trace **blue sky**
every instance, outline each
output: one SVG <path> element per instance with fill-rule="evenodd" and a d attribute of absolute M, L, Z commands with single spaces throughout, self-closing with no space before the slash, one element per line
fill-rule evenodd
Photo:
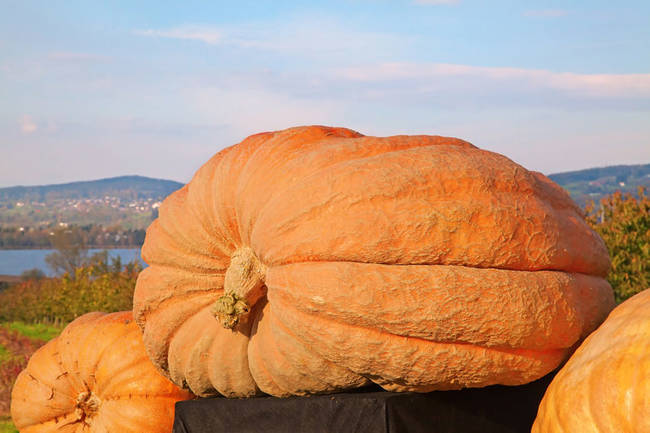
<path fill-rule="evenodd" d="M 102 3 L 85 1 L 41 2 L 1 0 L 0 33 L 0 186 L 55 183 L 131 174 L 188 181 L 196 169 L 214 153 L 254 133 L 306 124 L 345 126 L 367 135 L 430 134 L 458 136 L 486 149 L 504 154 L 529 169 L 550 173 L 615 164 L 649 163 L 650 155 L 650 1 L 600 1 L 362 0 L 307 2 L 260 1 L 214 2 L 115 1 Z"/>

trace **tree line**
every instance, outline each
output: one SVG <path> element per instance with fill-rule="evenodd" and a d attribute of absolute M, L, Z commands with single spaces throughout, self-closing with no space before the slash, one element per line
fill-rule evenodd
<path fill-rule="evenodd" d="M 617 302 L 621 302 L 637 293 L 650 287 L 650 198 L 646 194 L 645 187 L 639 187 L 636 197 L 630 193 L 617 192 L 604 198 L 597 204 L 593 202 L 589 203 L 585 209 L 587 221 L 591 226 L 604 240 L 608 248 L 612 264 L 608 279 L 613 288 Z"/>
<path fill-rule="evenodd" d="M 65 227 L 29 227 L 0 227 L 0 249 L 44 249 L 55 248 L 56 239 L 66 233 L 72 233 L 84 247 L 100 249 L 105 248 L 120 248 L 141 247 L 144 241 L 145 235 L 145 229 L 125 229 L 118 225 L 106 227 L 101 225 L 91 224 L 80 226 L 73 225 Z"/>

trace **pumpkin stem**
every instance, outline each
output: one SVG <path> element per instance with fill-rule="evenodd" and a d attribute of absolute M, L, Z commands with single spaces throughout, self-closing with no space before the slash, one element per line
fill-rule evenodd
<path fill-rule="evenodd" d="M 77 422 L 81 422 L 85 424 L 89 424 L 87 420 L 95 415 L 98 411 L 101 404 L 101 401 L 96 395 L 89 391 L 83 392 L 78 395 L 76 401 L 75 415 L 77 418 Z"/>
<path fill-rule="evenodd" d="M 212 313 L 225 329 L 233 329 L 239 322 L 241 317 L 249 312 L 252 306 L 264 295 L 265 289 L 264 282 L 266 274 L 266 268 L 258 259 L 250 247 L 242 247 L 233 253 L 230 264 L 225 274 L 224 289 L 224 295 L 217 299 L 212 309 Z"/>

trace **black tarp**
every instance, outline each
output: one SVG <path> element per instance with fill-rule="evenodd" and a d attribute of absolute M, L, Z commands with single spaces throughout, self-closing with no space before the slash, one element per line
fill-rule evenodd
<path fill-rule="evenodd" d="M 474 433 L 529 433 L 536 414 L 538 405 L 552 377 L 550 375 L 530 384 L 516 387 L 492 386 L 486 388 L 431 392 L 426 394 L 385 392 L 375 388 L 368 388 L 353 392 L 306 397 L 277 398 L 263 397 L 243 399 L 209 398 L 176 403 L 176 412 L 173 433 L 349 433 Z"/>

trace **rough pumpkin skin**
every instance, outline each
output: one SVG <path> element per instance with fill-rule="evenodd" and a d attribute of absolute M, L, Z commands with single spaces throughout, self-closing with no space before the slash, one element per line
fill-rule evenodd
<path fill-rule="evenodd" d="M 586 339 L 552 381 L 540 405 L 532 433 L 635 433 L 650 432 L 650 290 L 645 290 L 622 303 L 613 310 L 603 324 Z"/>
<path fill-rule="evenodd" d="M 348 129 L 312 126 L 254 135 L 218 153 L 199 169 L 190 183 L 164 200 L 158 219 L 149 227 L 141 255 L 150 266 L 138 277 L 133 308 L 150 358 L 171 380 L 201 396 L 219 393 L 229 397 L 250 396 L 262 392 L 278 396 L 333 392 L 374 382 L 389 390 L 427 391 L 499 384 L 520 385 L 541 377 L 558 366 L 575 344 L 595 329 L 614 306 L 612 290 L 604 278 L 610 265 L 605 243 L 585 224 L 579 209 L 562 189 L 540 173 L 530 172 L 501 155 L 481 150 L 464 140 L 434 136 L 367 137 Z"/>
<path fill-rule="evenodd" d="M 166 433 L 171 431 L 174 415 L 174 403 L 179 400 L 185 400 L 193 397 L 189 392 L 179 389 L 156 370 L 147 357 L 142 343 L 141 334 L 129 311 L 117 313 L 89 313 L 78 318 L 67 326 L 60 336 L 50 341 L 32 356 L 25 370 L 20 373 L 12 391 L 11 412 L 14 423 L 21 433 L 71 433 L 75 432 Z"/>

